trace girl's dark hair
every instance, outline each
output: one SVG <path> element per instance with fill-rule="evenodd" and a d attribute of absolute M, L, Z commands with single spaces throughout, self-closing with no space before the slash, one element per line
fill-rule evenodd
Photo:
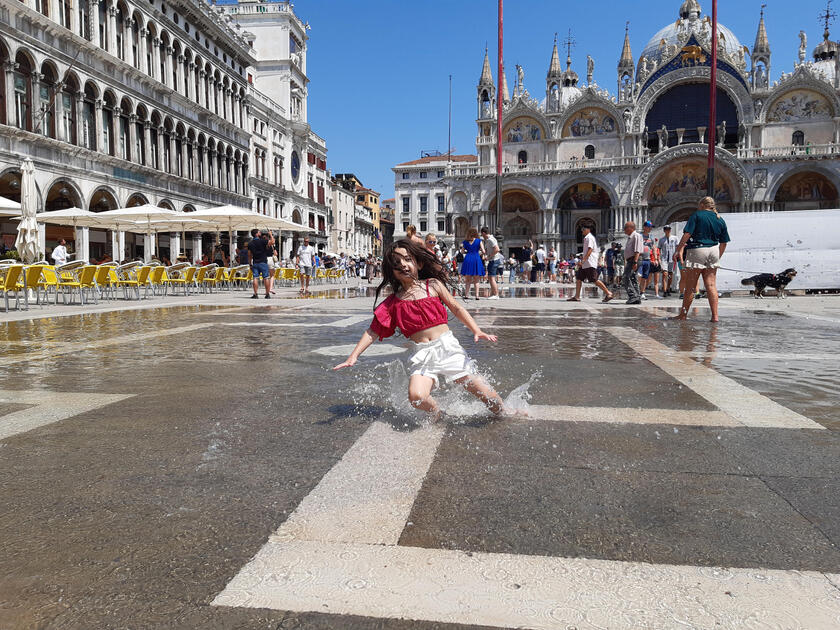
<path fill-rule="evenodd" d="M 435 254 L 427 249 L 424 244 L 412 239 L 402 239 L 393 243 L 386 248 L 382 259 L 382 281 L 376 290 L 374 305 L 375 309 L 382 290 L 390 286 L 395 295 L 402 286 L 397 278 L 394 270 L 397 264 L 395 250 L 402 247 L 416 261 L 418 269 L 418 280 L 435 279 L 441 282 L 453 292 L 457 292 L 457 287 L 450 277 L 447 269 L 437 258 Z"/>

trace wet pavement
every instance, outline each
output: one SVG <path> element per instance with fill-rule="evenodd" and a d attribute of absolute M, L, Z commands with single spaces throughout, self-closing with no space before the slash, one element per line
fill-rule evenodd
<path fill-rule="evenodd" d="M 439 395 L 449 417 L 436 427 L 422 422 L 405 404 L 405 343 L 399 338 L 377 345 L 351 370 L 331 373 L 368 325 L 373 300 L 367 288 L 331 288 L 303 301 L 293 295 L 255 305 L 242 294 L 184 299 L 122 311 L 122 304 L 65 316 L 0 321 L 0 535 L 0 628 L 642 628 L 840 628 L 840 412 L 840 298 L 724 299 L 720 324 L 711 326 L 704 306 L 685 324 L 668 321 L 677 301 L 648 301 L 641 307 L 563 302 L 556 287 L 520 287 L 515 298 L 467 303 L 483 329 L 500 335 L 498 344 L 475 344 L 458 321 L 452 329 L 488 379 L 516 406 L 528 406 L 532 417 L 498 421 L 460 391 L 447 388 Z"/>

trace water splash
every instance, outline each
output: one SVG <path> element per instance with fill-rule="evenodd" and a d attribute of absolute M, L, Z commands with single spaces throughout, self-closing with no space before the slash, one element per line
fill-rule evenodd
<path fill-rule="evenodd" d="M 414 409 L 408 400 L 407 396 L 409 377 L 403 362 L 396 360 L 376 366 L 373 379 L 356 385 L 353 389 L 353 401 L 358 405 L 386 406 L 387 412 L 395 415 L 397 419 L 415 423 L 425 418 L 425 414 Z M 433 390 L 432 394 L 450 421 L 457 423 L 462 423 L 472 420 L 491 417 L 491 413 L 484 404 L 456 383 L 446 383 Z M 530 388 L 543 374 L 537 371 L 524 383 L 515 388 L 504 400 L 506 407 L 514 411 L 527 412 L 531 395 Z M 481 375 L 491 385 L 495 380 L 492 375 Z"/>

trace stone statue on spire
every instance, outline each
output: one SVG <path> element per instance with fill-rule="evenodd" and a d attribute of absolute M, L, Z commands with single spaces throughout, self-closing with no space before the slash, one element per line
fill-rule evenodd
<path fill-rule="evenodd" d="M 800 30 L 799 34 L 800 44 L 798 53 L 799 59 L 799 63 L 801 64 L 805 62 L 807 51 L 807 35 L 804 30 Z"/>
<path fill-rule="evenodd" d="M 587 55 L 587 84 L 591 86 L 594 72 L 594 62 L 593 58 L 589 55 Z"/>

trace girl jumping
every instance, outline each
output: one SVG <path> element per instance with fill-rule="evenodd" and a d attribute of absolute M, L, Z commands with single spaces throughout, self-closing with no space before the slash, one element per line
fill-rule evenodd
<path fill-rule="evenodd" d="M 474 363 L 461 346 L 448 326 L 447 308 L 470 329 L 476 342 L 480 339 L 496 342 L 498 337 L 484 333 L 465 309 L 457 303 L 448 289 L 449 279 L 446 268 L 421 243 L 404 238 L 392 244 L 385 251 L 382 264 L 383 279 L 376 292 L 377 301 L 382 290 L 389 285 L 394 293 L 375 308 L 373 321 L 345 362 L 335 366 L 334 370 L 354 366 L 360 355 L 375 341 L 392 336 L 398 328 L 412 343 L 413 354 L 409 360 L 410 376 L 408 396 L 413 407 L 430 413 L 435 421 L 442 415 L 439 405 L 431 395 L 432 389 L 439 384 L 440 377 L 445 377 L 459 384 L 483 402 L 496 416 L 510 413 L 497 392 L 477 373 Z"/>

